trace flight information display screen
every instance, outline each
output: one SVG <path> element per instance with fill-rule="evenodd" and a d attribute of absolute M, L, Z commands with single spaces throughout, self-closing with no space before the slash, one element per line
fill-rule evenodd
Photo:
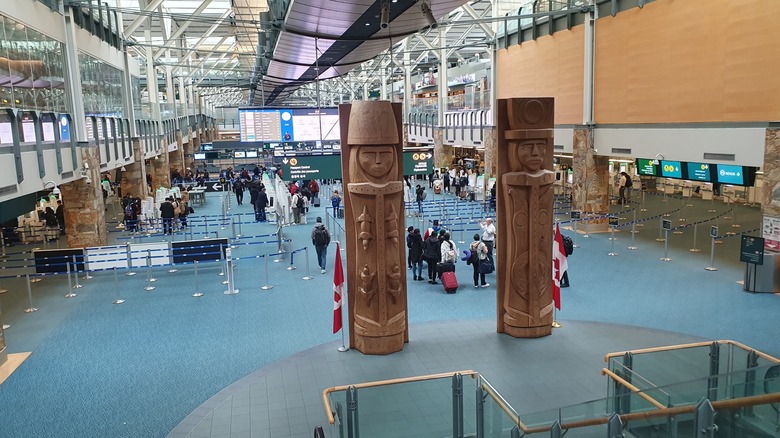
<path fill-rule="evenodd" d="M 695 181 L 709 182 L 711 181 L 710 172 L 710 165 L 705 163 L 687 162 L 687 179 Z"/>
<path fill-rule="evenodd" d="M 654 165 L 654 160 L 650 159 L 638 158 L 636 162 L 637 173 L 640 175 L 649 176 L 657 176 L 657 169 L 655 163 Z"/>
<path fill-rule="evenodd" d="M 716 164 L 716 170 L 718 183 L 725 184 L 744 185 L 744 170 L 743 166 L 728 165 Z"/>
<path fill-rule="evenodd" d="M 668 178 L 673 178 L 682 179 L 682 169 L 681 162 L 677 161 L 661 161 L 661 176 Z"/>
<path fill-rule="evenodd" d="M 285 142 L 331 140 L 340 140 L 340 135 L 338 108 L 288 108 L 284 109 L 254 108 L 238 108 L 239 118 L 240 142 Z"/>

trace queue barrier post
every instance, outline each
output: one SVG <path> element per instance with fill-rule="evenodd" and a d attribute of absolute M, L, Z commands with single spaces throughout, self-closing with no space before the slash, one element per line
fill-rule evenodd
<path fill-rule="evenodd" d="M 116 292 L 116 299 L 112 301 L 112 304 L 122 304 L 126 301 L 125 300 L 121 298 L 121 292 L 118 283 L 118 278 L 117 269 L 115 265 L 114 267 L 112 267 L 113 272 L 114 284 L 114 288 Z"/>
<path fill-rule="evenodd" d="M 5 234 L 4 230 L 0 227 L 0 258 L 7 258 L 8 256 L 6 252 L 6 247 L 4 235 Z"/>
<path fill-rule="evenodd" d="M 145 291 L 151 291 L 157 288 L 150 283 L 157 281 L 156 280 L 156 279 L 151 276 L 151 251 L 147 249 L 147 263 L 146 261 L 147 269 L 147 284 L 144 288 Z"/>
<path fill-rule="evenodd" d="M 305 254 L 305 260 L 306 272 L 304 276 L 301 278 L 304 280 L 312 280 L 313 278 L 310 274 L 309 257 L 308 246 L 304 248 Z"/>
<path fill-rule="evenodd" d="M 694 223 L 693 240 L 693 247 L 688 250 L 691 252 L 697 253 L 701 251 L 701 250 L 697 248 L 697 235 L 698 223 Z"/>
<path fill-rule="evenodd" d="M 457 243 L 461 244 L 465 244 L 464 235 L 464 229 L 466 224 L 465 223 L 461 223 L 460 234 L 460 239 Z M 463 218 L 457 217 L 456 216 L 455 220 L 463 220 Z"/>
<path fill-rule="evenodd" d="M 26 280 L 27 289 L 28 293 L 28 297 L 29 307 L 23 310 L 26 313 L 31 313 L 37 311 L 38 309 L 33 306 L 32 297 L 31 285 L 31 281 L 29 275 L 30 274 L 25 274 Z"/>
<path fill-rule="evenodd" d="M 194 260 L 194 274 L 195 292 L 191 295 L 194 297 L 200 297 L 204 296 L 204 293 L 199 289 L 198 268 L 198 260 Z"/>
<path fill-rule="evenodd" d="M 72 298 L 77 296 L 77 294 L 73 292 L 72 293 L 73 286 L 72 288 L 71 275 L 71 266 L 70 261 L 66 261 L 66 272 L 68 279 L 68 292 L 63 296 L 66 298 Z"/>
<path fill-rule="evenodd" d="M 133 270 L 132 256 L 130 244 L 128 243 L 126 246 L 127 261 L 128 267 L 128 272 L 124 275 L 127 276 L 134 276 L 137 274 Z"/>
<path fill-rule="evenodd" d="M 665 240 L 665 238 L 663 236 L 663 217 L 659 217 L 659 237 L 655 239 L 656 241 L 660 242 L 664 242 Z"/>
<path fill-rule="evenodd" d="M 231 248 L 227 247 L 226 250 L 226 272 L 227 290 L 223 293 L 227 295 L 238 294 L 240 290 L 235 289 L 234 278 L 232 252 Z"/>
<path fill-rule="evenodd" d="M 83 252 L 81 256 L 82 259 L 82 263 L 84 267 L 85 271 L 85 275 L 81 278 L 84 280 L 89 280 L 93 278 L 89 273 L 89 266 L 86 260 L 84 259 L 86 258 Z"/>
<path fill-rule="evenodd" d="M 269 283 L 268 266 L 268 255 L 263 255 L 264 261 L 264 265 L 265 281 L 264 285 L 259 288 L 262 290 L 269 290 L 273 289 L 274 286 Z"/>
<path fill-rule="evenodd" d="M 636 246 L 635 241 L 635 236 L 637 232 L 636 229 L 636 210 L 634 210 L 634 219 L 632 223 L 631 240 L 631 245 L 626 248 L 629 250 L 639 250 L 638 246 Z"/>
<path fill-rule="evenodd" d="M 230 220 L 231 228 L 232 239 L 230 239 L 233 243 L 237 242 L 237 236 L 235 222 L 234 218 L 231 216 Z M 231 245 L 231 248 L 235 248 L 235 245 Z"/>
<path fill-rule="evenodd" d="M 296 270 L 297 268 L 294 264 L 294 257 L 295 251 L 291 251 L 290 254 L 290 265 L 285 269 L 289 271 Z"/>
<path fill-rule="evenodd" d="M 611 236 L 609 239 L 611 242 L 611 249 L 609 253 L 608 252 L 608 256 L 617 256 L 618 254 L 614 249 L 614 243 L 617 239 L 614 236 L 615 227 L 611 226 Z"/>
<path fill-rule="evenodd" d="M 219 274 L 217 275 L 221 276 L 225 276 L 225 271 L 224 267 L 225 265 L 225 261 L 223 244 L 220 244 L 220 260 L 221 270 Z"/>
<path fill-rule="evenodd" d="M 669 230 L 665 228 L 664 233 L 665 233 L 664 248 L 664 256 L 659 260 L 666 262 L 668 262 L 672 260 L 672 259 L 668 257 L 668 234 Z"/>
<path fill-rule="evenodd" d="M 581 246 L 576 243 L 576 238 L 578 233 L 577 230 L 577 225 L 579 221 L 579 219 L 574 219 L 573 221 L 572 219 L 573 225 L 573 235 L 572 240 L 574 249 L 575 248 L 579 248 Z"/>
<path fill-rule="evenodd" d="M 73 273 L 74 273 L 73 277 L 75 281 L 75 285 L 72 286 L 72 289 L 78 289 L 83 287 L 83 286 L 79 284 L 78 271 L 78 267 L 76 261 L 76 257 L 74 254 L 72 257 L 72 261 Z"/>
<path fill-rule="evenodd" d="M 719 270 L 714 265 L 715 244 L 718 239 L 714 236 L 712 236 L 711 241 L 711 253 L 710 264 L 709 266 L 704 268 L 705 270 L 710 271 L 715 271 Z"/>

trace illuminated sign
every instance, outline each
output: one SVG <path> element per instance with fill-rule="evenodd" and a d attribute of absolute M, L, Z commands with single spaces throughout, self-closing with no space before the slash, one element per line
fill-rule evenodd
<path fill-rule="evenodd" d="M 707 182 L 711 181 L 710 172 L 710 165 L 705 163 L 686 162 L 687 168 L 687 179 L 691 180 Z"/>
<path fill-rule="evenodd" d="M 727 165 L 717 164 L 716 169 L 717 179 L 718 183 L 725 184 L 744 185 L 744 170 L 743 166 Z"/>
<path fill-rule="evenodd" d="M 657 169 L 653 159 L 649 159 L 637 158 L 636 163 L 637 172 L 639 175 L 650 176 L 657 176 Z"/>
<path fill-rule="evenodd" d="M 682 179 L 682 169 L 681 162 L 677 161 L 661 161 L 661 176 L 668 178 L 673 178 Z"/>

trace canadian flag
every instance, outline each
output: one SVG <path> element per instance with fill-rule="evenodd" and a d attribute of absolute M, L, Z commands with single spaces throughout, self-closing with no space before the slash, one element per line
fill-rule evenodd
<path fill-rule="evenodd" d="M 560 281 L 563 274 L 568 268 L 567 259 L 563 243 L 563 240 L 558 223 L 556 224 L 555 233 L 555 238 L 553 242 L 553 268 L 552 272 L 553 276 L 553 299 L 556 309 L 561 310 L 561 298 L 560 293 L 561 289 L 560 285 Z"/>
<path fill-rule="evenodd" d="M 336 246 L 336 257 L 334 273 L 334 308 L 333 331 L 334 334 L 343 328 L 342 317 L 342 302 L 344 278 L 339 244 L 337 241 Z"/>

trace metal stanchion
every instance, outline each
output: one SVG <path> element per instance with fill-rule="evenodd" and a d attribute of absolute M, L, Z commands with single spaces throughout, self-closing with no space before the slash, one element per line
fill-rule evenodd
<path fill-rule="evenodd" d="M 645 194 L 646 194 L 645 190 L 642 190 L 641 193 L 642 193 L 641 202 L 641 206 L 640 210 L 641 212 L 645 212 L 648 210 L 644 207 L 645 203 Z"/>
<path fill-rule="evenodd" d="M 4 231 L 1 227 L 0 230 L 0 258 L 7 258 L 8 256 L 6 253 L 6 247 L 4 235 Z"/>
<path fill-rule="evenodd" d="M 638 250 L 638 246 L 636 246 L 635 241 L 635 236 L 637 232 L 636 229 L 636 213 L 634 213 L 634 221 L 632 222 L 631 241 L 631 245 L 626 248 L 629 250 Z"/>
<path fill-rule="evenodd" d="M 698 223 L 696 223 L 695 225 L 694 223 L 693 242 L 693 247 L 688 250 L 691 252 L 700 252 L 701 250 L 697 248 L 697 233 Z"/>
<path fill-rule="evenodd" d="M 664 230 L 665 234 L 664 249 L 664 257 L 660 258 L 661 261 L 667 262 L 672 260 L 672 259 L 668 257 L 668 231 L 670 230 Z"/>
<path fill-rule="evenodd" d="M 580 220 L 572 220 L 573 226 L 573 230 L 572 245 L 574 248 L 578 248 L 581 246 L 576 243 L 576 238 L 578 233 L 577 230 L 577 225 L 579 221 Z"/>
<path fill-rule="evenodd" d="M 225 276 L 225 268 L 224 270 L 225 261 L 223 244 L 220 244 L 220 258 L 221 270 L 219 274 L 217 275 L 221 276 Z"/>
<path fill-rule="evenodd" d="M 237 238 L 242 236 L 242 224 L 241 215 L 239 215 L 238 218 L 238 234 L 234 236 L 237 237 Z"/>
<path fill-rule="evenodd" d="M 151 291 L 155 289 L 156 289 L 156 287 L 152 285 L 151 284 L 151 283 L 156 281 L 156 279 L 151 276 L 151 251 L 147 249 L 147 284 L 144 288 L 145 291 Z"/>
<path fill-rule="evenodd" d="M 283 242 L 282 227 L 278 225 L 277 230 L 277 239 L 278 243 L 277 252 L 279 255 L 274 261 L 275 263 L 279 263 L 283 261 L 283 256 L 282 256 L 284 252 L 283 246 Z M 334 222 L 335 224 L 335 220 L 334 218 Z M 338 232 L 338 227 L 337 230 Z"/>
<path fill-rule="evenodd" d="M 303 280 L 311 280 L 314 278 L 310 275 L 309 266 L 309 259 L 308 246 L 304 248 L 305 254 L 305 258 L 306 272 L 305 276 L 302 277 Z"/>
<path fill-rule="evenodd" d="M 710 271 L 716 271 L 719 269 L 718 268 L 714 266 L 714 260 L 715 244 L 718 239 L 714 236 L 712 236 L 711 239 L 711 255 L 710 266 L 704 268 L 705 270 Z"/>
<path fill-rule="evenodd" d="M 65 298 L 72 298 L 77 296 L 77 294 L 73 292 L 72 291 L 71 272 L 70 262 L 66 260 L 66 272 L 68 279 L 68 291 L 69 292 L 64 295 Z"/>
<path fill-rule="evenodd" d="M 226 267 L 227 285 L 228 287 L 224 294 L 230 295 L 239 293 L 239 289 L 235 289 L 234 278 L 233 265 L 232 252 L 231 248 L 226 248 Z"/>
<path fill-rule="evenodd" d="M 231 231 L 232 237 L 230 240 L 234 243 L 237 241 L 236 229 L 235 225 L 235 221 L 233 217 L 231 217 L 230 220 Z M 235 245 L 231 245 L 231 248 L 235 248 Z"/>
<path fill-rule="evenodd" d="M 84 280 L 89 280 L 93 278 L 90 274 L 89 276 L 89 270 L 87 262 L 86 262 L 84 253 L 81 255 L 83 267 L 84 265 L 85 275 L 81 278 Z"/>
<path fill-rule="evenodd" d="M 209 233 L 208 221 L 208 217 L 204 217 L 205 229 L 206 236 L 208 237 Z"/>
<path fill-rule="evenodd" d="M 732 214 L 732 223 L 731 227 L 734 228 L 739 228 L 742 226 L 738 223 L 737 222 L 737 213 L 735 209 Z"/>
<path fill-rule="evenodd" d="M 121 304 L 125 302 L 125 300 L 121 298 L 120 289 L 118 283 L 118 276 L 116 266 L 114 266 L 113 268 L 112 266 L 114 281 L 114 288 L 116 292 L 116 299 L 112 301 L 112 304 Z"/>
<path fill-rule="evenodd" d="M 465 244 L 464 238 L 463 233 L 464 235 L 464 229 L 466 225 L 466 223 L 461 223 L 460 234 L 460 238 L 457 243 L 461 244 Z M 459 220 L 463 220 L 463 218 L 457 217 L 454 219 Z"/>
<path fill-rule="evenodd" d="M 132 256 L 130 244 L 127 244 L 126 247 L 127 258 L 128 268 L 128 272 L 124 275 L 127 276 L 135 276 L 136 272 L 133 271 Z"/>
<path fill-rule="evenodd" d="M 76 256 L 74 255 L 72 256 L 73 270 L 73 277 L 75 281 L 75 285 L 72 286 L 72 289 L 78 289 L 83 287 L 83 286 L 79 284 L 78 272 L 78 268 L 76 262 Z"/>
<path fill-rule="evenodd" d="M 663 236 L 663 219 L 661 216 L 659 219 L 659 237 L 655 239 L 656 241 L 660 242 L 664 242 L 665 240 L 665 238 Z"/>
<path fill-rule="evenodd" d="M 617 239 L 614 236 L 615 227 L 611 225 L 611 233 L 612 237 L 608 240 L 611 240 L 611 249 L 609 253 L 608 252 L 608 256 L 616 256 L 619 254 L 615 252 L 614 247 L 614 243 Z"/>
<path fill-rule="evenodd" d="M 26 279 L 27 289 L 28 293 L 29 307 L 23 310 L 26 313 L 30 313 L 34 312 L 38 310 L 37 308 L 33 307 L 32 297 L 31 286 L 31 281 L 28 273 L 25 275 Z"/>
<path fill-rule="evenodd" d="M 297 268 L 294 264 L 294 257 L 295 251 L 291 251 L 290 256 L 290 265 L 285 269 L 289 271 L 296 270 Z"/>
<path fill-rule="evenodd" d="M 264 285 L 259 288 L 262 290 L 268 290 L 273 289 L 274 286 L 269 283 L 268 278 L 269 280 L 268 273 L 268 255 L 263 255 L 264 261 L 265 283 Z"/>
<path fill-rule="evenodd" d="M 195 292 L 191 295 L 194 297 L 200 297 L 205 296 L 203 292 L 199 290 L 198 269 L 198 262 L 196 259 L 194 262 L 194 272 Z"/>

